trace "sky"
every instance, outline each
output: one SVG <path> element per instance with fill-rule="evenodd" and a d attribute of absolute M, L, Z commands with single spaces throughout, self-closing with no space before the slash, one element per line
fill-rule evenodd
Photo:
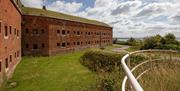
<path fill-rule="evenodd" d="M 136 38 L 152 36 L 158 34 L 159 34 L 163 36 L 168 33 L 172 33 L 176 35 L 175 36 L 180 38 L 180 0 L 21 0 L 24 5 L 25 6 L 29 7 L 42 8 L 43 5 L 46 5 L 46 8 L 49 10 L 55 11 L 68 14 L 82 17 L 90 19 L 96 20 L 107 23 L 108 24 L 113 27 L 113 37 L 119 37 L 123 38 L 130 37 L 136 37 Z"/>

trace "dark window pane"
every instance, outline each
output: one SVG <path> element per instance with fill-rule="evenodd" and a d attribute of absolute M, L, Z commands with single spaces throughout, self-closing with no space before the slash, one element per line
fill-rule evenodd
<path fill-rule="evenodd" d="M 27 27 L 25 31 L 27 32 L 25 33 L 29 33 L 29 29 Z"/>
<path fill-rule="evenodd" d="M 57 43 L 57 46 L 60 46 L 60 43 Z"/>
<path fill-rule="evenodd" d="M 45 30 L 43 29 L 42 28 L 41 33 L 45 33 Z"/>
<path fill-rule="evenodd" d="M 42 48 L 46 47 L 45 46 L 44 42 L 42 45 Z"/>
<path fill-rule="evenodd" d="M 33 33 L 32 31 L 33 34 L 38 34 L 38 30 L 37 29 L 33 29 Z"/>
<path fill-rule="evenodd" d="M 66 47 L 66 43 L 62 43 L 62 47 Z"/>
<path fill-rule="evenodd" d="M 8 29 L 6 25 L 5 28 L 5 36 L 8 36 Z"/>
<path fill-rule="evenodd" d="M 57 30 L 57 33 L 60 33 L 60 30 Z"/>
<path fill-rule="evenodd" d="M 30 45 L 26 44 L 26 48 L 29 48 L 29 46 Z"/>
<path fill-rule="evenodd" d="M 5 61 L 5 67 L 8 68 L 8 58 L 6 58 Z"/>
<path fill-rule="evenodd" d="M 65 35 L 65 30 L 62 30 L 62 35 Z"/>
<path fill-rule="evenodd" d="M 33 44 L 33 49 L 38 49 L 38 45 L 37 44 Z"/>

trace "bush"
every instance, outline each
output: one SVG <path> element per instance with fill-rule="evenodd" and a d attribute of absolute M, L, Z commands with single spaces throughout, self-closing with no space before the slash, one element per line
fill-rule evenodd
<path fill-rule="evenodd" d="M 114 70 L 116 66 L 117 67 L 120 67 L 121 65 L 121 61 L 120 61 L 123 55 L 124 54 L 118 54 L 106 52 L 98 51 L 88 51 L 80 58 L 80 62 L 85 66 L 89 68 L 90 70 L 95 71 L 106 72 L 110 72 Z"/>

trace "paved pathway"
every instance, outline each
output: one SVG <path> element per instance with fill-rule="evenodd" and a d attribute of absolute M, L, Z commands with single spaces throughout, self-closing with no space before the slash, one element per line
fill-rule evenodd
<path fill-rule="evenodd" d="M 112 51 L 119 52 L 124 52 L 128 53 L 129 52 L 125 50 L 129 48 L 130 47 L 126 45 L 122 45 L 120 48 L 116 48 L 112 49 Z"/>

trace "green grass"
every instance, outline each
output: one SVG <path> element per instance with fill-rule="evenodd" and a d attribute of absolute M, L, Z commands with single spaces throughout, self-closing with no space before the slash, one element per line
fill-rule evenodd
<path fill-rule="evenodd" d="M 21 62 L 16 69 L 13 77 L 11 80 L 11 81 L 15 81 L 17 82 L 17 86 L 14 88 L 7 88 L 3 90 L 8 91 L 81 91 L 82 89 L 91 85 L 96 82 L 95 81 L 96 75 L 80 64 L 79 60 L 80 56 L 82 56 L 84 52 L 82 50 L 81 52 L 77 52 L 69 54 L 53 56 L 54 57 L 23 57 L 23 58 Z"/>

